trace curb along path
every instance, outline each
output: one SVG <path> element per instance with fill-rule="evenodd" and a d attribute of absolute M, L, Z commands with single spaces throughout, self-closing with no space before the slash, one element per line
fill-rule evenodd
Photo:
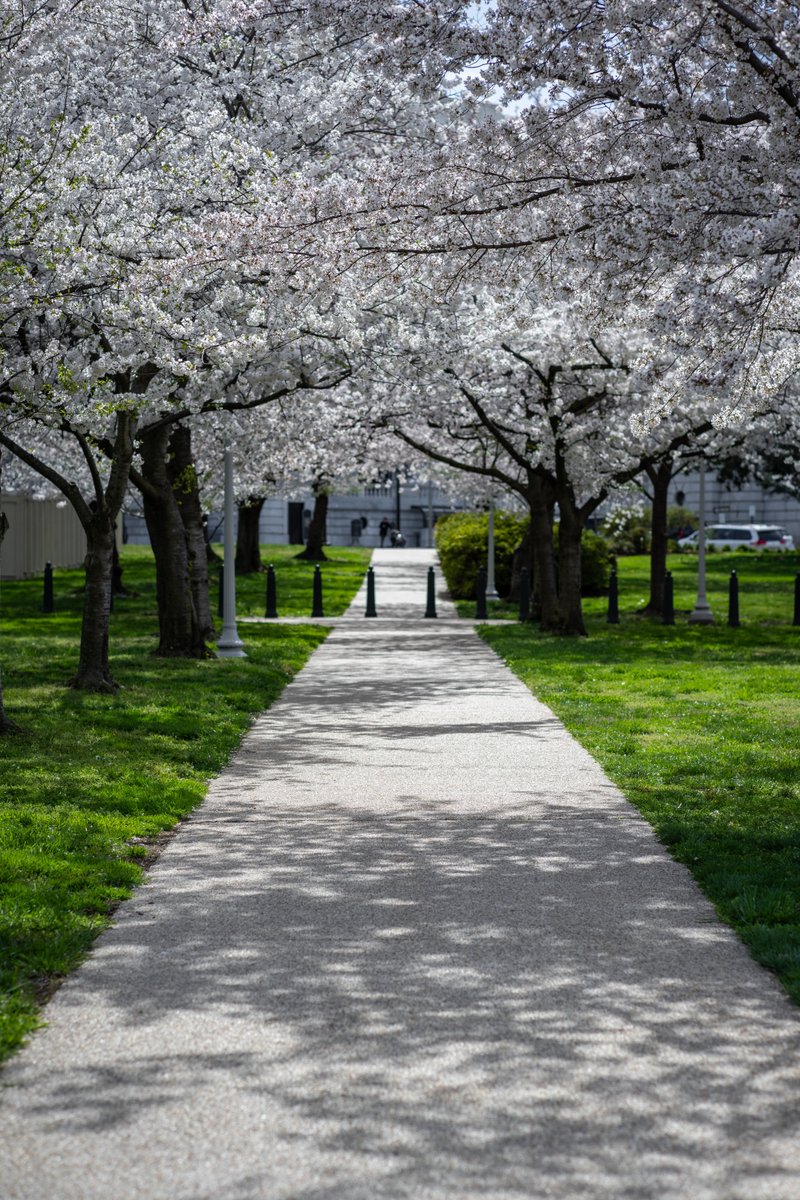
<path fill-rule="evenodd" d="M 423 620 L 428 551 L 383 551 L 375 553 L 379 620 L 364 620 L 364 592 L 248 738 L 85 964 L 56 995 L 44 1013 L 49 1023 L 0 1075 L 0 1196 L 5 1200 L 527 1200 L 798 1200 L 800 1190 L 800 1019 L 773 979 L 757 965 L 592 759 L 479 638 L 441 597 L 438 620 Z"/>

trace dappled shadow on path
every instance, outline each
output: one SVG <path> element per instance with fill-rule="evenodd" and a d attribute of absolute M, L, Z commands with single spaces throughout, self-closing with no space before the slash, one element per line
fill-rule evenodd
<path fill-rule="evenodd" d="M 216 855 L 215 821 L 193 831 L 169 857 L 169 902 L 144 888 L 76 986 L 63 989 L 64 1005 L 92 1002 L 107 1012 L 124 1052 L 112 1061 L 94 1060 L 90 1045 L 81 1070 L 52 1071 L 43 1108 L 19 1100 L 25 1119 L 62 1134 L 145 1137 L 149 1121 L 169 1121 L 175 1105 L 207 1105 L 220 1085 L 229 1109 L 216 1117 L 223 1159 L 231 1121 L 248 1131 L 246 1153 L 235 1143 L 227 1196 L 365 1200 L 374 1196 L 574 1197 L 789 1196 L 796 1185 L 800 1028 L 762 974 L 702 904 L 684 874 L 663 856 L 641 824 L 606 817 L 590 803 L 582 816 L 553 810 L 548 819 L 358 817 L 332 812 L 271 817 L 255 812 L 225 832 L 225 856 Z M 220 1191 L 197 1189 L 176 1194 L 211 1200 Z"/>

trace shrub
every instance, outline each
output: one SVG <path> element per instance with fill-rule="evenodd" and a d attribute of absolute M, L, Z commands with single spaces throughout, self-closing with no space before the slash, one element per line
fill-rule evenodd
<path fill-rule="evenodd" d="M 456 599 L 470 599 L 475 597 L 479 567 L 486 564 L 488 549 L 488 512 L 459 512 L 444 515 L 437 521 L 435 530 L 436 542 L 442 568 L 451 596 Z M 510 590 L 513 553 L 527 530 L 528 518 L 501 510 L 495 512 L 495 579 L 498 593 L 506 597 Z"/>
<path fill-rule="evenodd" d="M 445 515 L 436 523 L 436 544 L 449 592 L 454 599 L 475 599 L 478 570 L 486 563 L 488 547 L 488 514 L 460 512 Z M 507 512 L 495 512 L 495 574 L 498 593 L 506 597 L 510 592 L 513 555 L 528 529 L 530 519 Z M 609 547 L 605 539 L 585 529 L 582 536 L 582 594 L 599 595 L 607 591 L 611 558 Z M 554 530 L 556 555 L 558 550 L 558 526 Z"/>

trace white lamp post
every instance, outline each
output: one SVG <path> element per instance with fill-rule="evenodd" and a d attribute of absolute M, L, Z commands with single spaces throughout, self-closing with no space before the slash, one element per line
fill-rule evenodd
<path fill-rule="evenodd" d="M 711 624 L 715 621 L 706 597 L 706 573 L 705 510 L 705 483 L 706 465 L 703 461 L 700 467 L 699 490 L 699 515 L 698 552 L 698 589 L 696 602 L 693 610 L 688 619 L 689 624 Z"/>
<path fill-rule="evenodd" d="M 499 600 L 499 595 L 496 589 L 495 578 L 495 549 L 494 526 L 494 493 L 491 494 L 489 506 L 488 529 L 487 573 L 486 592 L 486 600 Z"/>
<path fill-rule="evenodd" d="M 217 643 L 217 651 L 220 657 L 247 658 L 242 642 L 239 638 L 236 623 L 235 539 L 234 534 L 234 522 L 235 512 L 232 450 L 226 446 L 224 457 L 224 555 L 223 628 Z"/>

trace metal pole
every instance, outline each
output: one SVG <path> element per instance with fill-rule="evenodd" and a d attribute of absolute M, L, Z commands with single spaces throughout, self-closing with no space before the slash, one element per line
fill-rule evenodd
<path fill-rule="evenodd" d="M 662 619 L 663 625 L 675 626 L 674 607 L 674 584 L 673 577 L 670 571 L 666 571 L 663 590 Z"/>
<path fill-rule="evenodd" d="M 51 561 L 47 561 L 44 568 L 42 613 L 50 614 L 55 613 L 53 579 L 53 569 Z"/>
<path fill-rule="evenodd" d="M 312 606 L 311 617 L 324 617 L 322 589 L 322 582 L 321 569 L 319 564 L 315 564 L 312 587 Z"/>
<path fill-rule="evenodd" d="M 695 606 L 688 619 L 689 624 L 710 624 L 714 622 L 714 617 L 706 598 L 706 550 L 705 527 L 705 484 L 706 466 L 704 461 L 700 466 L 699 497 L 698 570 L 698 590 Z"/>
<path fill-rule="evenodd" d="M 268 618 L 278 618 L 276 598 L 276 578 L 273 564 L 269 564 L 267 569 L 266 592 L 266 601 L 265 616 Z"/>
<path fill-rule="evenodd" d="M 433 482 L 429 479 L 428 486 L 428 513 L 427 517 L 428 529 L 428 548 L 434 548 L 434 542 L 433 509 Z"/>
<path fill-rule="evenodd" d="M 608 599 L 607 623 L 615 624 L 619 624 L 618 589 L 618 575 L 615 567 L 610 573 Z"/>
<path fill-rule="evenodd" d="M 476 607 L 475 620 L 484 620 L 488 619 L 488 615 L 486 601 L 486 589 L 487 583 L 485 570 L 482 565 L 479 569 L 476 586 Z"/>
<path fill-rule="evenodd" d="M 496 600 L 500 598 L 496 589 L 495 578 L 495 562 L 494 495 L 492 494 L 490 498 L 489 508 L 488 529 L 486 600 Z"/>
<path fill-rule="evenodd" d="M 395 497 L 396 519 L 395 527 L 399 532 L 401 528 L 401 510 L 400 487 L 400 482 L 399 471 L 395 471 Z"/>
<path fill-rule="evenodd" d="M 223 629 L 217 643 L 217 650 L 220 657 L 243 658 L 247 657 L 237 631 L 236 616 L 235 541 L 234 528 L 235 508 L 232 449 L 226 448 L 224 458 L 225 491 L 224 502 L 224 560 L 225 568 L 223 572 Z"/>
<path fill-rule="evenodd" d="M 427 604 L 425 614 L 425 618 L 437 618 L 436 604 L 435 579 L 435 574 L 433 566 L 428 567 L 427 582 Z"/>
<path fill-rule="evenodd" d="M 376 608 L 375 579 L 374 568 L 370 566 L 367 572 L 367 600 L 365 613 L 365 617 L 370 618 L 376 618 L 378 614 Z"/>
<path fill-rule="evenodd" d="M 736 628 L 740 626 L 739 608 L 739 596 L 738 577 L 735 570 L 730 573 L 729 588 L 728 625 L 731 627 Z"/>

